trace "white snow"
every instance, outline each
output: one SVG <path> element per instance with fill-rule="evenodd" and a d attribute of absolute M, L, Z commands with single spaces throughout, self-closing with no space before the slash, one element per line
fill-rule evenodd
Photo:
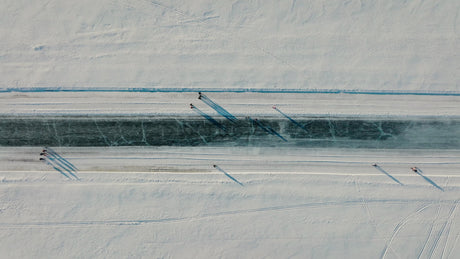
<path fill-rule="evenodd" d="M 271 107 L 275 106 L 291 116 L 329 116 L 408 117 L 445 117 L 456 118 L 460 117 L 460 96 L 389 95 L 317 94 L 295 93 L 206 93 L 206 95 L 230 112 L 237 116 L 266 116 L 283 117 Z M 190 103 L 207 113 L 217 117 L 218 113 L 198 99 L 198 92 L 182 93 L 150 93 L 130 92 L 126 93 L 64 92 L 36 92 L 22 93 L 13 92 L 0 94 L 0 115 L 135 115 L 186 116 L 197 115 L 194 111 L 190 109 Z"/>
<path fill-rule="evenodd" d="M 177 258 L 190 257 L 261 258 L 311 257 L 330 258 L 383 257 L 387 258 L 442 257 L 454 258 L 459 252 L 458 198 L 460 193 L 459 151 L 421 150 L 357 150 L 352 153 L 338 149 L 220 148 L 173 148 L 169 147 L 147 148 L 59 148 L 60 153 L 79 168 L 78 175 L 80 181 L 68 180 L 38 159 L 39 148 L 4 148 L 0 153 L 0 162 L 3 166 L 0 182 L 1 207 L 0 220 L 2 257 L 142 257 Z M 423 170 L 423 174 L 445 191 L 439 190 L 409 169 L 414 164 Z M 370 165 L 376 161 L 386 171 L 403 184 L 402 186 Z M 244 186 L 238 184 L 213 167 L 216 163 Z"/>
<path fill-rule="evenodd" d="M 0 53 L 0 87 L 95 87 L 234 87 L 314 89 L 392 89 L 442 91 L 459 91 L 460 17 L 460 2 L 456 0 L 428 1 L 375 0 L 369 1 L 354 0 L 302 1 L 237 1 L 184 0 L 162 1 L 138 0 L 101 0 L 96 2 L 89 0 L 70 2 L 65 0 L 33 1 L 3 0 L 0 9 Z"/>
<path fill-rule="evenodd" d="M 431 117 L 459 118 L 460 114 L 460 15 L 460 0 L 429 1 L 417 0 L 246 1 L 174 0 L 170 1 L 124 0 L 77 1 L 55 0 L 1 0 L 0 9 L 0 116 L 116 115 L 141 116 L 193 116 L 188 104 L 193 103 L 212 115 L 216 114 L 198 100 L 195 92 L 158 93 L 136 92 L 20 92 L 39 87 L 62 90 L 151 88 L 224 89 L 328 89 L 386 91 L 412 91 L 416 93 L 457 93 L 451 96 L 278 93 L 205 93 L 237 116 L 281 116 L 270 108 L 274 105 L 292 116 L 349 116 L 426 118 Z M 456 258 L 460 252 L 459 198 L 460 194 L 460 150 L 393 150 L 233 147 L 167 147 L 55 148 L 60 154 L 78 167 L 76 174 L 81 180 L 70 180 L 38 159 L 42 147 L 1 147 L 0 155 L 0 258 L 375 258 Z M 422 176 L 410 171 L 413 166 L 420 167 Z M 217 164 L 225 173 L 212 166 Z"/>

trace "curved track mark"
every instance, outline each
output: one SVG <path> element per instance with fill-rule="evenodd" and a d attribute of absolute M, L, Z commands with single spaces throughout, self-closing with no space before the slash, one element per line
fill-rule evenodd
<path fill-rule="evenodd" d="M 445 222 L 442 226 L 441 229 L 436 237 L 435 242 L 430 250 L 429 257 L 431 259 L 434 253 L 434 252 L 438 246 L 440 240 L 448 224 L 450 225 L 451 224 L 453 215 L 457 208 L 458 203 L 456 201 L 451 208 L 449 212 L 449 214 Z M 447 245 L 448 239 L 448 235 L 450 231 L 450 227 L 449 226 L 444 247 L 442 251 L 442 254 L 440 258 L 442 258 Z"/>
<path fill-rule="evenodd" d="M 95 226 L 100 225 L 104 226 L 119 225 L 140 225 L 152 223 L 166 223 L 187 221 L 196 220 L 202 220 L 217 217 L 256 213 L 262 212 L 279 211 L 284 211 L 307 208 L 321 208 L 339 206 L 357 206 L 361 204 L 362 200 L 348 200 L 350 201 L 332 202 L 317 202 L 280 206 L 276 206 L 257 208 L 228 211 L 224 211 L 204 214 L 195 216 L 175 217 L 156 219 L 145 219 L 123 220 L 109 220 L 67 221 L 49 222 L 45 221 L 39 222 L 22 222 L 18 223 L 6 222 L 0 222 L 0 228 L 12 228 L 17 227 L 21 228 L 28 227 L 60 227 L 67 226 L 71 227 L 80 226 Z M 370 202 L 383 203 L 390 203 L 401 204 L 400 202 L 388 200 L 375 200 Z M 418 210 L 421 211 L 430 205 L 427 205 Z"/>
<path fill-rule="evenodd" d="M 381 254 L 381 259 L 385 258 L 386 255 L 393 241 L 401 229 L 409 220 L 409 219 L 418 214 L 432 205 L 433 204 L 426 204 L 414 212 L 410 214 L 401 220 L 396 226 L 389 240 L 385 246 Z"/>
<path fill-rule="evenodd" d="M 431 238 L 434 226 L 435 223 L 439 217 L 441 206 L 441 204 L 438 205 L 437 213 L 431 224 L 428 235 L 423 245 L 422 249 L 418 255 L 417 258 L 420 259 L 421 257 L 421 256 L 425 250 L 430 239 Z"/>

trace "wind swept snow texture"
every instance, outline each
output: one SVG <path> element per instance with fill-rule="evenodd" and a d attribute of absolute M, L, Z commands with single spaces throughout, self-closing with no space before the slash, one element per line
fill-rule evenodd
<path fill-rule="evenodd" d="M 32 1 L 3 0 L 0 9 L 0 87 L 132 87 L 141 87 L 244 88 L 402 90 L 460 91 L 459 71 L 460 35 L 459 0 L 427 1 L 402 1 L 398 0 L 346 1 L 339 0 L 317 1 L 218 1 L 204 0 L 196 1 L 102 0 L 97 2 L 86 0 L 71 2 L 62 0 Z"/>

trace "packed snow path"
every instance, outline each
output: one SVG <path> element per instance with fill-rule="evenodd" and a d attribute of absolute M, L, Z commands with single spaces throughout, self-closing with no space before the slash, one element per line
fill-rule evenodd
<path fill-rule="evenodd" d="M 460 117 L 460 96 L 438 95 L 420 95 L 404 94 L 400 95 L 384 94 L 380 95 L 370 94 L 340 94 L 284 93 L 231 92 L 225 91 L 206 93 L 207 96 L 234 115 L 239 116 L 272 116 L 283 117 L 271 107 L 274 105 L 290 116 L 337 116 L 348 117 L 353 116 L 376 117 L 447 117 Z M 61 92 L 10 92 L 0 93 L 0 115 L 20 116 L 25 115 L 53 116 L 74 115 L 99 115 L 106 116 L 113 115 L 145 116 L 149 115 L 162 116 L 191 116 L 196 114 L 190 107 L 190 102 L 210 115 L 220 115 L 215 111 L 200 101 L 198 91 L 192 92 L 107 92 L 63 91 Z"/>

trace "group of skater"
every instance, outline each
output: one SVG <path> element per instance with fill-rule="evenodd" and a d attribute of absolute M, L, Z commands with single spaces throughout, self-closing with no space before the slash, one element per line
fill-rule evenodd
<path fill-rule="evenodd" d="M 41 151 L 39 160 L 44 162 L 48 165 L 52 167 L 57 171 L 69 179 L 74 180 L 80 180 L 76 173 L 78 169 L 70 162 L 57 153 L 53 150 L 45 147 L 42 151 Z"/>
<path fill-rule="evenodd" d="M 40 159 L 38 160 L 43 161 L 44 161 L 48 155 L 48 153 L 47 149 L 43 149 L 41 153 L 40 154 Z"/>

